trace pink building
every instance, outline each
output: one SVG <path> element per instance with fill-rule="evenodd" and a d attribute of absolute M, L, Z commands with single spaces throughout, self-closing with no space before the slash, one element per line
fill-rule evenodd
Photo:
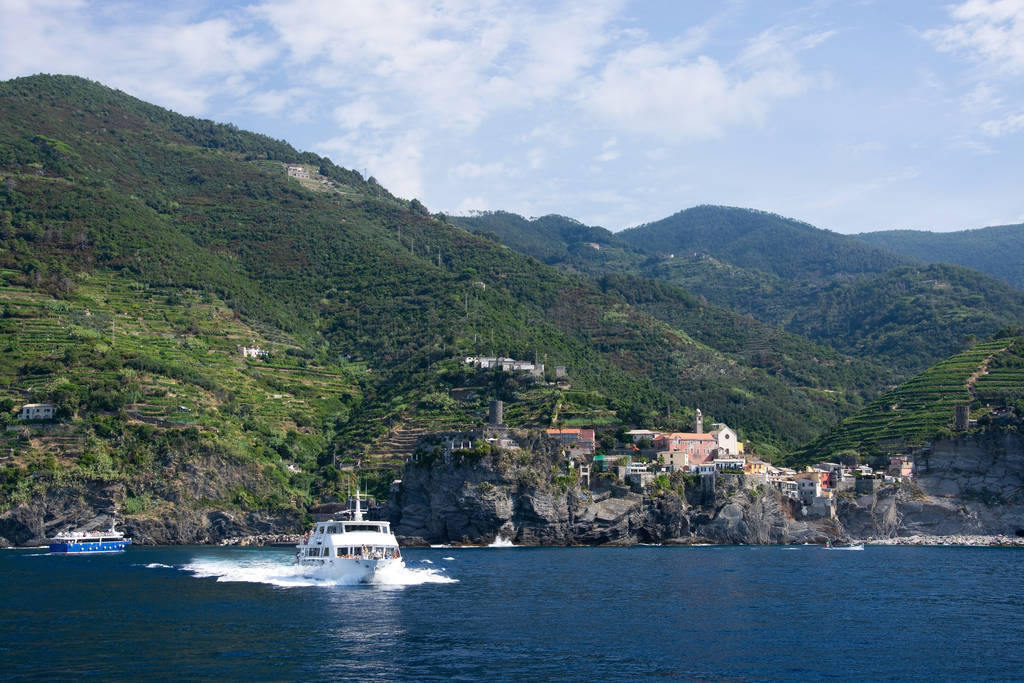
<path fill-rule="evenodd" d="M 671 433 L 669 434 L 659 434 L 653 441 L 654 448 L 660 451 L 686 453 L 689 466 L 696 465 L 711 461 L 717 445 L 715 437 L 706 433 Z"/>

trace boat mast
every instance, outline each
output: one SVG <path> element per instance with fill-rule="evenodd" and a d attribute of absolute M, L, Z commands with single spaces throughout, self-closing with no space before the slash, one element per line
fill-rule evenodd
<path fill-rule="evenodd" d="M 361 509 L 361 505 L 360 492 L 357 485 L 356 498 L 356 505 L 354 514 L 353 519 L 355 521 L 363 521 L 363 514 Z"/>

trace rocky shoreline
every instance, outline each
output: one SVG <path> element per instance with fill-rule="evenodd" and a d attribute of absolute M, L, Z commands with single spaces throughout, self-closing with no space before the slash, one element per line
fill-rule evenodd
<path fill-rule="evenodd" d="M 879 539 L 873 538 L 854 541 L 853 542 L 867 545 L 938 546 L 1008 546 L 1024 547 L 1024 537 L 1018 537 L 1001 535 L 951 535 L 943 536 L 919 535 Z"/>
<path fill-rule="evenodd" d="M 216 545 L 221 546 L 293 546 L 298 544 L 302 538 L 302 534 L 259 534 L 221 539 Z"/>

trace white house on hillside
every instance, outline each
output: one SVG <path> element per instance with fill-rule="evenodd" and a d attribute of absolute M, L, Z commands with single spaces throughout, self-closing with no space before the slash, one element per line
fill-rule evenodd
<path fill-rule="evenodd" d="M 55 411 L 55 405 L 47 403 L 40 403 L 38 404 L 27 404 L 23 405 L 18 415 L 18 419 L 25 420 L 49 420 L 53 419 Z"/>

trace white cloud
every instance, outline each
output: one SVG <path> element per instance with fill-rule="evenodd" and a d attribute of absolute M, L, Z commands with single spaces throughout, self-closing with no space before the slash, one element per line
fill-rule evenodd
<path fill-rule="evenodd" d="M 982 133 L 990 137 L 998 137 L 1024 130 L 1024 112 L 1016 112 L 1007 115 L 999 119 L 995 119 L 984 122 L 981 126 Z"/>
<path fill-rule="evenodd" d="M 276 56 L 276 49 L 249 33 L 244 21 L 233 21 L 226 18 L 193 19 L 182 13 L 169 13 L 153 16 L 125 11 L 124 17 L 110 11 L 107 16 L 86 2 L 12 1 L 0 7 L 0 75 L 11 77 L 40 72 L 82 75 L 125 90 L 140 97 L 189 114 L 203 113 L 210 98 L 221 95 L 244 97 L 252 89 L 247 76 L 263 67 Z"/>
<path fill-rule="evenodd" d="M 990 145 L 967 136 L 960 135 L 953 138 L 950 143 L 952 148 L 965 150 L 978 155 L 993 155 L 997 151 Z"/>
<path fill-rule="evenodd" d="M 455 167 L 454 172 L 455 176 L 462 179 L 477 179 L 483 177 L 496 176 L 502 174 L 504 170 L 504 165 L 499 162 L 495 162 L 484 164 L 480 164 L 472 162 L 465 162 Z"/>
<path fill-rule="evenodd" d="M 612 20 L 617 2 L 565 2 L 536 9 L 508 0 L 473 2 L 466 0 L 395 0 L 388 2 L 361 0 L 291 0 L 259 4 L 251 10 L 268 24 L 288 51 L 288 60 L 321 87 L 360 101 L 392 99 L 404 105 L 406 117 L 432 121 L 432 125 L 474 128 L 496 111 L 508 107 L 525 107 L 540 99 L 555 97 L 594 62 L 598 50 L 607 40 L 607 24 Z"/>
<path fill-rule="evenodd" d="M 395 195 L 407 199 L 424 197 L 424 139 L 429 136 L 420 131 L 408 131 L 400 135 L 374 136 L 369 137 L 353 134 L 343 135 L 317 143 L 314 147 L 322 154 L 335 153 L 333 158 L 345 160 L 344 163 L 358 169 L 366 168 L 373 177 Z"/>
<path fill-rule="evenodd" d="M 969 0 L 951 8 L 950 14 L 955 23 L 945 27 L 927 31 L 922 35 L 941 51 L 963 54 L 996 72 L 1018 74 L 1024 71 L 1024 0 Z"/>
<path fill-rule="evenodd" d="M 810 203 L 806 206 L 811 209 L 834 208 L 860 201 L 864 198 L 892 185 L 908 182 L 915 179 L 921 175 L 921 170 L 916 167 L 906 167 L 901 170 L 853 183 L 836 191 L 832 195 Z"/>
<path fill-rule="evenodd" d="M 994 110 L 1000 107 L 1003 102 L 1003 98 L 992 84 L 985 82 L 978 84 L 966 95 L 962 98 L 961 105 L 964 111 L 970 114 L 986 113 Z"/>
<path fill-rule="evenodd" d="M 310 104 L 313 94 L 310 90 L 303 88 L 289 88 L 284 90 L 270 90 L 254 92 L 247 96 L 244 100 L 245 105 L 253 111 L 265 116 L 283 116 L 296 121 L 311 121 L 314 117 L 314 112 Z"/>
<path fill-rule="evenodd" d="M 626 131 L 651 134 L 676 141 L 719 137 L 731 125 L 763 121 L 768 110 L 777 101 L 804 92 L 812 82 L 803 72 L 795 57 L 797 51 L 814 48 L 832 34 L 799 35 L 794 29 L 771 29 L 753 38 L 732 66 L 705 55 L 690 57 L 690 44 L 670 43 L 648 43 L 617 52 L 606 63 L 598 76 L 588 85 L 584 98 L 586 105 L 593 113 Z"/>
<path fill-rule="evenodd" d="M 477 211 L 487 211 L 489 207 L 487 200 L 482 197 L 477 196 L 473 197 L 466 197 L 452 210 L 452 214 L 465 216 Z"/>

